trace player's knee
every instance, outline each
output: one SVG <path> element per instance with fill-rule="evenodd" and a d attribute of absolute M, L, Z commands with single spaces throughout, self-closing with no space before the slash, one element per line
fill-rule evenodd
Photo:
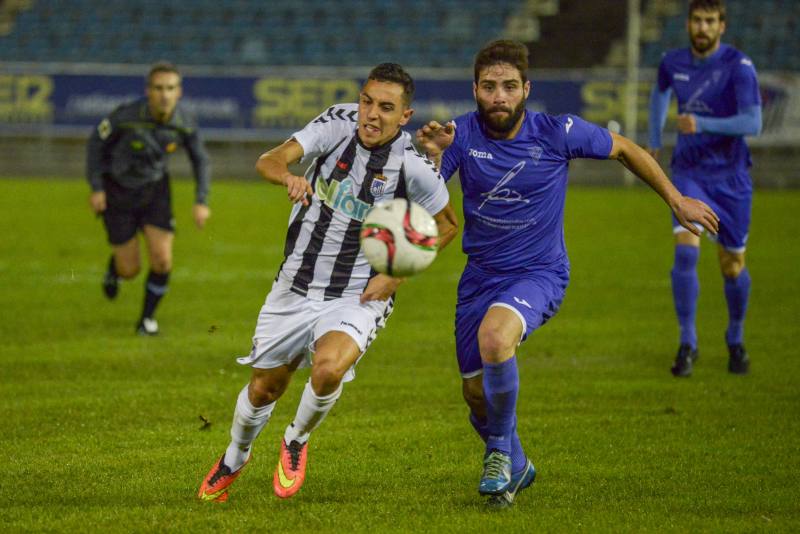
<path fill-rule="evenodd" d="M 745 255 L 742 253 L 734 253 L 720 248 L 719 259 L 720 269 L 723 276 L 730 279 L 738 277 L 745 266 Z"/>
<path fill-rule="evenodd" d="M 482 357 L 490 359 L 501 358 L 506 357 L 509 353 L 513 353 L 515 346 L 515 342 L 511 340 L 502 332 L 496 329 L 488 328 L 480 328 L 478 335 L 479 348 Z"/>
<path fill-rule="evenodd" d="M 282 394 L 286 385 L 269 380 L 256 378 L 250 381 L 249 390 L 249 400 L 253 405 L 258 407 L 267 405 L 277 400 Z"/>
<path fill-rule="evenodd" d="M 312 387 L 317 395 L 326 395 L 331 393 L 337 389 L 341 383 L 345 372 L 332 362 L 320 362 L 313 365 L 311 373 L 311 379 Z"/>
<path fill-rule="evenodd" d="M 139 274 L 140 270 L 140 266 L 139 262 L 125 262 L 115 261 L 115 267 L 117 274 L 120 278 L 129 279 L 133 278 Z"/>
<path fill-rule="evenodd" d="M 743 260 L 740 261 L 734 260 L 730 261 L 726 261 L 722 262 L 721 267 L 722 275 L 726 278 L 737 278 L 741 273 L 745 265 Z"/>
<path fill-rule="evenodd" d="M 151 260 L 151 269 L 158 273 L 167 273 L 171 272 L 172 268 L 172 261 L 171 257 L 167 256 L 154 256 Z"/>

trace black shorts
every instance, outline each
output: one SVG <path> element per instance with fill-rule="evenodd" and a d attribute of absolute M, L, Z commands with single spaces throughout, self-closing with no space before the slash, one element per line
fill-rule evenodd
<path fill-rule="evenodd" d="M 174 233 L 174 220 L 172 210 L 169 177 L 166 176 L 160 180 L 135 189 L 127 188 L 108 178 L 104 178 L 104 185 L 107 207 L 103 215 L 109 242 L 113 245 L 121 245 L 133 238 L 144 225 L 151 225 Z"/>

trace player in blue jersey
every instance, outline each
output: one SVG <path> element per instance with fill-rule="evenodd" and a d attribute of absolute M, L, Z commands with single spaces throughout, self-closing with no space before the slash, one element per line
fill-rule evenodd
<path fill-rule="evenodd" d="M 761 103 L 756 72 L 751 60 L 735 48 L 719 43 L 726 28 L 723 0 L 691 0 L 687 23 L 691 47 L 666 52 L 660 64 L 657 83 L 653 87 L 650 106 L 650 151 L 655 157 L 661 145 L 661 136 L 671 95 L 676 94 L 679 110 L 677 125 L 679 133 L 671 164 L 673 184 L 683 193 L 701 199 L 712 207 L 721 219 L 718 241 L 718 254 L 728 308 L 729 322 L 725 337 L 729 351 L 728 371 L 745 375 L 749 369 L 749 360 L 743 344 L 743 326 L 750 288 L 750 275 L 745 266 L 745 249 L 749 228 L 752 197 L 752 184 L 748 169 L 751 165 L 750 153 L 743 136 L 759 134 L 761 129 Z M 673 219 L 675 242 L 674 264 L 671 274 L 674 301 L 680 328 L 680 345 L 671 373 L 678 377 L 688 377 L 698 356 L 695 316 L 699 285 L 696 270 L 700 241 L 698 236 L 685 230 Z"/>
<path fill-rule="evenodd" d="M 569 264 L 563 236 L 564 207 L 569 160 L 577 158 L 617 159 L 649 185 L 664 199 L 680 222 L 692 232 L 700 233 L 691 221 L 696 221 L 713 234 L 717 229 L 717 217 L 703 202 L 680 195 L 652 157 L 630 140 L 571 115 L 554 116 L 527 111 L 525 105 L 532 84 L 527 80 L 528 50 L 523 44 L 505 40 L 490 43 L 477 54 L 474 66 L 474 94 L 478 110 L 459 117 L 445 127 L 433 121 L 416 133 L 419 141 L 447 179 L 458 169 L 462 188 L 465 225 L 463 247 L 469 259 L 459 284 L 456 314 L 456 347 L 465 400 L 470 409 L 470 422 L 486 444 L 479 493 L 492 496 L 489 502 L 504 505 L 512 503 L 517 492 L 531 484 L 537 472 L 523 450 L 517 431 L 516 406 L 519 381 L 515 352 L 518 345 L 559 310 L 569 278 Z"/>

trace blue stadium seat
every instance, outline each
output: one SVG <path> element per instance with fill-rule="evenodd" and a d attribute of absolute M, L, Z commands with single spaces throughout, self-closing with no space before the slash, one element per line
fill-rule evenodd
<path fill-rule="evenodd" d="M 502 35 L 508 19 L 526 0 L 435 0 L 228 0 L 71 0 L 68 10 L 53 2 L 34 2 L 16 18 L 11 34 L 0 38 L 0 56 L 5 61 L 58 61 L 149 62 L 155 57 L 172 59 L 183 64 L 369 65 L 378 60 L 395 60 L 409 66 L 468 66 L 477 45 Z M 800 44 L 800 0 L 727 0 L 728 28 L 725 40 L 736 44 L 755 59 L 760 70 L 796 69 Z M 664 19 L 661 40 L 643 45 L 642 64 L 655 67 L 665 49 L 686 46 L 685 12 Z"/>

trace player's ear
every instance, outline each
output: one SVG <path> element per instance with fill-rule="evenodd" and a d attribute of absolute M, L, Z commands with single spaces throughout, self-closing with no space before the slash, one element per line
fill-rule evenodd
<path fill-rule="evenodd" d="M 402 116 L 399 122 L 400 126 L 405 126 L 410 120 L 414 112 L 413 108 L 407 107 L 409 108 L 404 109 L 402 113 Z"/>
<path fill-rule="evenodd" d="M 724 20 L 720 22 L 720 35 L 722 35 L 725 33 L 726 27 L 726 23 Z"/>
<path fill-rule="evenodd" d="M 530 92 L 531 87 L 531 83 L 528 79 L 523 86 L 524 98 L 526 101 L 528 97 Z"/>
<path fill-rule="evenodd" d="M 477 84 L 474 80 L 473 82 L 473 95 L 476 100 L 477 100 Z"/>

